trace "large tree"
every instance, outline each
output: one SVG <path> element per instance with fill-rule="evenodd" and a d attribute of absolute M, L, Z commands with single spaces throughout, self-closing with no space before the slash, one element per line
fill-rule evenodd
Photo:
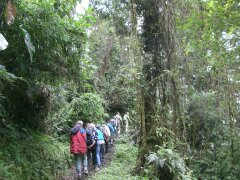
<path fill-rule="evenodd" d="M 143 79 L 144 90 L 143 95 L 145 119 L 142 118 L 141 138 L 140 142 L 138 168 L 140 171 L 147 164 L 145 155 L 152 151 L 156 150 L 156 145 L 163 145 L 163 140 L 157 136 L 157 129 L 166 126 L 177 133 L 176 123 L 180 112 L 178 100 L 177 85 L 175 81 L 175 65 L 177 61 L 175 51 L 175 25 L 174 6 L 173 1 L 151 0 L 149 1 L 139 1 L 137 4 L 137 8 L 143 19 L 142 31 L 141 37 L 144 45 L 143 54 L 144 58 L 143 63 Z M 158 172 L 156 177 L 163 178 L 171 178 L 171 173 L 166 169 Z"/>

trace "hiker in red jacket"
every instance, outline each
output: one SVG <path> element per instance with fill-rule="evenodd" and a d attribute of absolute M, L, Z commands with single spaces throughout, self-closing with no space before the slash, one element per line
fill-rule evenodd
<path fill-rule="evenodd" d="M 71 152 L 74 156 L 76 168 L 76 170 L 78 174 L 78 178 L 80 179 L 82 174 L 81 175 L 82 164 L 84 169 L 84 174 L 88 174 L 87 163 L 87 153 L 86 136 L 86 132 L 83 127 L 83 123 L 82 121 L 78 121 L 75 126 L 71 129 L 71 141 L 70 150 Z"/>

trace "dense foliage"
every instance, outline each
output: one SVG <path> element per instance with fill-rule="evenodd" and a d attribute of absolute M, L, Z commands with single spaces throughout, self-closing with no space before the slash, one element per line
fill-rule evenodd
<path fill-rule="evenodd" d="M 71 103 L 69 109 L 66 111 L 69 113 L 69 117 L 65 118 L 72 122 L 75 122 L 79 120 L 79 119 L 83 121 L 85 123 L 89 122 L 98 123 L 103 123 L 105 119 L 106 117 L 107 119 L 107 114 L 104 113 L 103 103 L 104 103 L 102 99 L 99 96 L 99 95 L 91 93 L 84 93 L 78 98 L 74 98 L 74 99 Z"/>
<path fill-rule="evenodd" d="M 77 98 L 85 91 L 92 91 L 92 85 L 88 82 L 89 78 L 92 74 L 93 68 L 89 65 L 89 61 L 85 55 L 87 31 L 95 20 L 90 9 L 87 10 L 85 15 L 80 15 L 75 12 L 76 1 L 62 1 L 54 0 L 40 1 L 36 0 L 12 1 L 2 1 L 0 14 L 1 24 L 1 35 L 6 38 L 9 46 L 0 53 L 0 122 L 1 142 L 0 150 L 1 160 L 0 164 L 1 168 L 0 177 L 6 179 L 55 179 L 67 169 L 70 165 L 70 161 L 68 140 L 64 136 L 69 134 L 69 129 L 78 119 L 72 119 L 68 116 L 73 105 Z M 98 95 L 93 94 L 95 106 L 100 108 L 98 113 L 100 118 L 104 113 L 102 103 Z M 90 119 L 90 115 L 85 115 L 85 117 Z M 62 115 L 67 112 L 66 116 Z"/>
<path fill-rule="evenodd" d="M 20 127 L 17 130 L 13 128 L 8 126 L 3 129 L 2 126 L 0 132 L 1 136 L 0 155 L 0 174 L 2 179 L 54 179 L 61 176 L 69 168 L 70 164 L 70 156 L 69 151 L 68 144 L 59 142 L 52 137 L 35 132 L 24 129 Z"/>
<path fill-rule="evenodd" d="M 238 99 L 239 84 L 238 80 L 239 76 L 236 69 L 239 63 L 238 57 L 239 45 L 239 22 L 235 21 L 239 18 L 237 11 L 239 11 L 239 6 L 236 1 L 214 1 L 210 0 L 204 2 L 196 1 L 196 4 L 187 3 L 185 6 L 191 7 L 192 11 L 187 12 L 185 11 L 179 12 L 178 26 L 178 30 L 180 41 L 184 48 L 182 49 L 184 61 L 182 70 L 183 78 L 181 80 L 188 85 L 184 93 L 186 95 L 184 101 L 187 106 L 186 120 L 188 141 L 190 154 L 194 159 L 190 165 L 195 171 L 196 175 L 205 178 L 220 178 L 233 179 L 238 177 L 239 161 L 235 161 L 238 155 L 239 141 L 238 129 L 239 131 L 239 97 Z"/>
<path fill-rule="evenodd" d="M 121 114 L 129 110 L 133 126 L 140 131 L 137 162 L 135 171 L 137 176 L 122 173 L 124 177 L 141 176 L 150 178 L 167 179 L 238 179 L 240 170 L 239 151 L 240 145 L 239 126 L 239 50 L 240 46 L 239 2 L 235 0 L 172 0 L 90 0 L 90 7 L 81 15 L 76 12 L 77 0 L 3 0 L 0 7 L 0 152 L 0 177 L 7 179 L 16 179 L 16 174 L 23 179 L 55 179 L 66 169 L 70 159 L 67 150 L 66 138 L 71 127 L 78 121 L 101 123 L 119 110 Z M 127 164 L 128 155 L 122 152 L 129 150 L 130 156 L 136 156 L 136 151 L 122 145 L 115 154 L 119 160 L 112 166 L 118 166 L 120 160 Z M 115 177 L 111 173 L 109 177 Z M 3 38 L 7 39 L 8 45 Z"/>
<path fill-rule="evenodd" d="M 144 1 L 136 2 L 139 17 L 143 16 L 142 36 L 145 50 L 143 54 L 148 54 L 148 59 L 143 60 L 143 71 L 146 67 L 145 75 L 143 79 L 146 84 L 146 89 L 144 89 L 145 110 L 142 129 L 143 136 L 142 143 L 148 147 L 140 149 L 139 164 L 147 169 L 149 164 L 141 163 L 145 160 L 142 155 L 154 151 L 151 155 L 156 155 L 155 160 L 167 158 L 166 159 L 166 166 L 156 163 L 155 166 L 163 166 L 162 171 L 154 174 L 154 167 L 150 174 L 161 179 L 175 179 L 179 173 L 173 169 L 177 166 L 167 161 L 173 157 L 163 151 L 174 152 L 176 157 L 179 151 L 183 156 L 185 161 L 181 166 L 183 168 L 187 165 L 193 172 L 191 178 L 216 179 L 226 178 L 227 179 L 236 179 L 238 175 L 239 162 L 235 159 L 238 155 L 239 141 L 239 117 L 239 76 L 237 70 L 239 62 L 239 22 L 236 20 L 239 19 L 239 4 L 235 1 L 185 1 L 176 1 L 174 5 L 171 1 Z M 159 129 L 161 133 L 160 137 L 154 139 L 154 133 L 159 134 Z M 156 124 L 156 128 L 153 128 L 152 124 Z M 171 141 L 175 141 L 174 145 L 172 145 Z M 160 147 L 156 148 L 157 143 Z M 162 154 L 158 154 L 161 150 Z"/>

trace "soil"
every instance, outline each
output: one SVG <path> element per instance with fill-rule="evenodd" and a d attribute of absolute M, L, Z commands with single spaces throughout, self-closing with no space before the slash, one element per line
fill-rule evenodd
<path fill-rule="evenodd" d="M 59 180 L 78 180 L 78 178 L 75 166 L 73 165 L 66 175 L 63 177 L 59 178 Z M 105 167 L 108 166 L 111 161 L 113 160 L 114 156 L 114 146 L 113 146 L 109 148 L 109 152 L 107 153 L 105 153 L 104 158 L 104 164 L 101 166 Z M 89 175 L 82 175 L 81 180 L 86 180 L 91 179 L 91 176 L 95 173 L 94 169 L 95 167 L 93 165 L 91 160 L 90 159 L 90 164 L 88 166 Z M 101 167 L 100 170 L 101 172 Z"/>

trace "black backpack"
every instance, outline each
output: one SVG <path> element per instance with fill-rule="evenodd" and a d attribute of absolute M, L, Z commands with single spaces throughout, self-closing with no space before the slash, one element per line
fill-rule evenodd
<path fill-rule="evenodd" d="M 93 143 L 92 138 L 92 136 L 91 131 L 87 130 L 86 131 L 87 137 L 87 141 L 86 142 L 87 146 L 91 145 Z"/>

